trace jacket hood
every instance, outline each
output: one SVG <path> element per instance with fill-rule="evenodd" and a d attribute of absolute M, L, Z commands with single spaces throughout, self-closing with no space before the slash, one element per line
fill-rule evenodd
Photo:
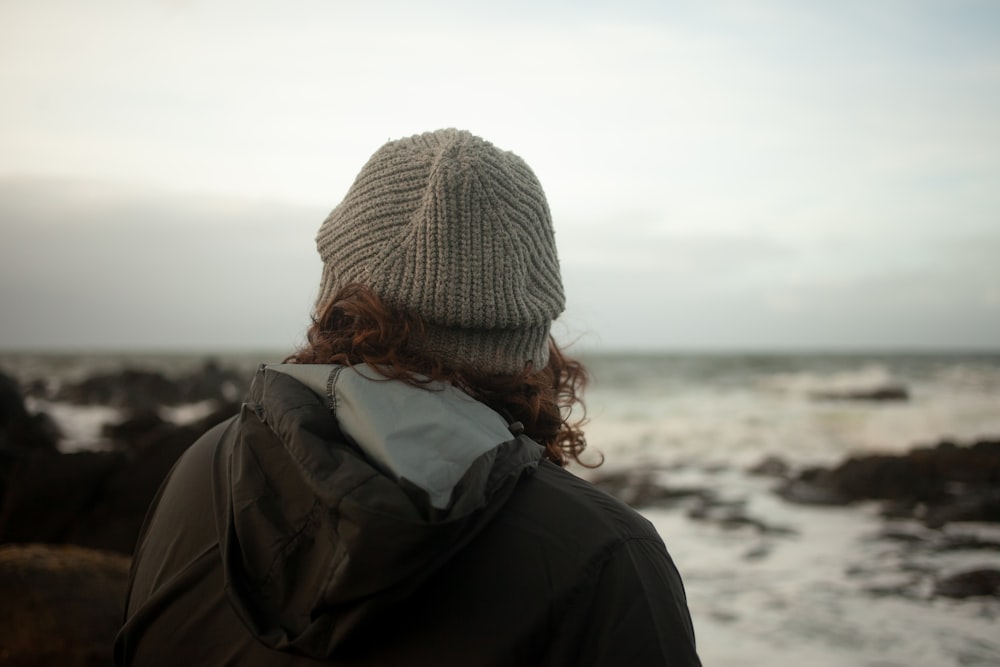
<path fill-rule="evenodd" d="M 267 646 L 320 658 L 331 656 L 416 590 L 482 529 L 507 500 L 521 475 L 538 466 L 543 449 L 525 436 L 512 433 L 503 417 L 451 386 L 432 383 L 425 389 L 386 379 L 367 366 L 272 365 L 259 368 L 231 437 L 216 455 L 214 474 L 215 501 L 227 596 L 244 623 Z"/>

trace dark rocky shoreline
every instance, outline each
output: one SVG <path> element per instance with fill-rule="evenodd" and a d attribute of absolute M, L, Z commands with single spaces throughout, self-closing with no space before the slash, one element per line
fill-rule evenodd
<path fill-rule="evenodd" d="M 0 373 L 0 543 L 67 543 L 131 555 L 146 510 L 163 478 L 183 451 L 208 428 L 239 412 L 239 400 L 246 392 L 248 380 L 208 360 L 200 370 L 173 378 L 159 372 L 131 369 L 88 377 L 78 382 L 47 389 L 41 382 L 32 383 L 29 392 L 35 398 L 81 405 L 100 405 L 118 408 L 123 415 L 121 421 L 103 426 L 100 451 L 59 452 L 60 435 L 54 421 L 45 414 L 28 414 L 23 396 L 13 379 Z M 209 401 L 214 409 L 196 422 L 180 425 L 164 420 L 157 410 L 166 407 Z"/>
<path fill-rule="evenodd" d="M 882 502 L 882 515 L 892 518 L 909 518 L 919 520 L 929 527 L 938 528 L 955 521 L 1000 522 L 1000 439 L 984 439 L 962 446 L 946 440 L 929 447 L 918 447 L 902 455 L 882 455 L 874 454 L 853 456 L 834 468 L 811 468 L 802 471 L 779 487 L 777 493 L 790 502 L 826 505 L 841 505 L 872 500 Z"/>
<path fill-rule="evenodd" d="M 181 454 L 208 428 L 236 413 L 248 379 L 208 361 L 199 371 L 175 378 L 153 371 L 129 369 L 95 376 L 53 388 L 41 381 L 30 383 L 26 393 L 36 399 L 119 408 L 123 419 L 102 428 L 102 451 L 59 452 L 61 434 L 53 419 L 44 413 L 30 414 L 24 396 L 14 379 L 0 372 L 0 643 L 0 663 L 7 665 L 58 665 L 85 667 L 112 664 L 111 648 L 121 620 L 130 557 L 148 507 L 164 477 Z M 162 419 L 159 408 L 208 401 L 213 408 L 208 415 L 192 423 L 180 425 Z"/>
<path fill-rule="evenodd" d="M 9 621 L 0 624 L 0 646 L 6 646 L 9 632 L 43 632 L 42 625 L 24 626 L 38 611 L 39 600 L 9 587 L 1 577 L 22 574 L 55 597 L 71 575 L 85 581 L 100 569 L 106 585 L 94 594 L 94 604 L 110 603 L 119 610 L 127 563 L 147 509 L 161 481 L 184 450 L 209 427 L 237 413 L 250 378 L 208 360 L 200 369 L 175 377 L 139 368 L 99 374 L 59 386 L 40 380 L 21 385 L 0 371 L 0 584 L 10 593 L 0 610 Z M 773 492 L 788 503 L 818 506 L 848 506 L 859 503 L 879 503 L 886 528 L 875 538 L 912 552 L 979 549 L 986 553 L 1000 552 L 1000 539 L 972 538 L 945 529 L 961 522 L 1000 525 L 1000 438 L 968 443 L 941 442 L 896 455 L 858 454 L 833 467 L 796 470 L 782 459 L 769 458 L 745 473 L 774 479 Z M 636 508 L 665 507 L 684 512 L 689 519 L 776 539 L 796 539 L 796 530 L 748 513 L 745 502 L 726 498 L 708 486 L 671 486 L 669 470 L 639 467 L 615 470 L 603 469 L 588 475 L 595 484 Z M 102 451 L 60 452 L 60 431 L 51 416 L 27 410 L 26 397 L 42 401 L 115 407 L 123 418 L 102 428 Z M 987 567 L 930 575 L 933 586 L 919 595 L 960 599 L 979 596 L 1000 597 L 1000 570 Z M 209 415 L 181 426 L 164 419 L 162 408 L 206 402 Z M 893 586 L 872 585 L 871 594 L 917 595 L 915 582 L 929 580 L 904 572 Z M 60 612 L 68 619 L 98 612 L 77 595 Z M 106 664 L 107 655 L 92 663 L 67 651 L 59 664 Z M 877 400 L 906 400 L 898 391 Z M 767 558 L 766 550 L 749 554 L 747 558 Z M 830 396 L 825 399 L 854 400 L 859 397 Z"/>

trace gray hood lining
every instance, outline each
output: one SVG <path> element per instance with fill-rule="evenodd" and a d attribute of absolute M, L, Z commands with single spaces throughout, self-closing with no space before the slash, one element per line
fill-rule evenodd
<path fill-rule="evenodd" d="M 506 420 L 499 414 L 451 385 L 432 381 L 425 388 L 387 379 L 368 365 L 344 366 L 330 365 L 278 364 L 266 367 L 294 378 L 324 399 L 336 418 L 341 431 L 356 446 L 385 474 L 397 480 L 406 480 L 427 493 L 433 508 L 446 509 L 451 501 L 453 489 L 477 458 L 513 437 Z"/>

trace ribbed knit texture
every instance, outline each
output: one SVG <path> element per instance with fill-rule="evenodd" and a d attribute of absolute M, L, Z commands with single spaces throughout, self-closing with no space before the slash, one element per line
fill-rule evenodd
<path fill-rule="evenodd" d="M 321 308 L 343 286 L 354 281 L 368 287 L 389 304 L 418 314 L 428 326 L 427 348 L 455 364 L 498 373 L 519 372 L 529 360 L 539 369 L 548 361 L 548 330 L 565 305 L 550 213 L 541 185 L 524 160 L 464 131 L 446 129 L 389 142 L 377 151 L 363 168 L 342 202 L 332 211 L 317 233 L 317 246 L 325 267 L 317 307 Z"/>

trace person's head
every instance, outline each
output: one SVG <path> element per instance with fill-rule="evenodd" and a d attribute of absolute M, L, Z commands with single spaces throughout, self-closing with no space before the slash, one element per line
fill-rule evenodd
<path fill-rule="evenodd" d="M 306 346 L 289 359 L 301 363 L 369 363 L 390 377 L 418 384 L 428 379 L 450 382 L 525 427 L 526 433 L 547 447 L 548 457 L 562 464 L 577 457 L 585 444 L 578 423 L 569 423 L 569 410 L 576 405 L 587 376 L 579 363 L 564 357 L 549 332 L 565 303 L 551 218 L 545 195 L 534 173 L 521 158 L 463 130 L 438 130 L 387 143 L 368 160 L 342 202 L 327 216 L 316 237 L 324 267 L 314 318 Z"/>

